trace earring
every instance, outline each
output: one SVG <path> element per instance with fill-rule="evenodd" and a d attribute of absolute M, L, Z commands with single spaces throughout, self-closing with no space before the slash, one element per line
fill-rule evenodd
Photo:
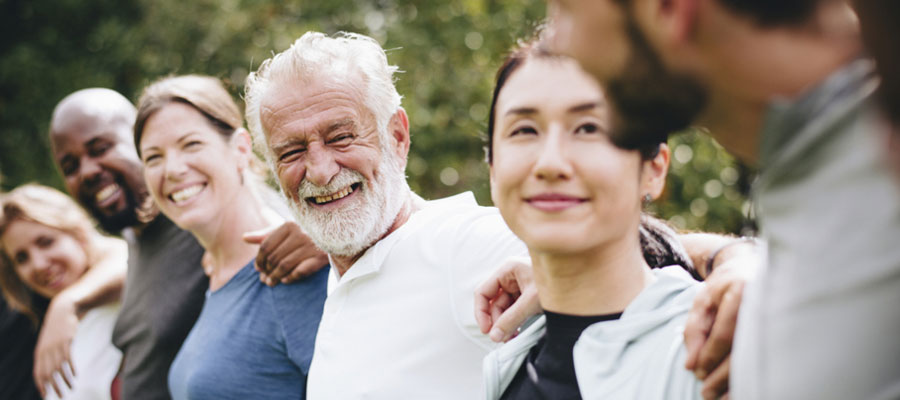
<path fill-rule="evenodd" d="M 643 203 L 644 206 L 648 205 L 652 200 L 652 198 L 650 194 L 648 193 L 649 194 L 645 194 L 642 199 Z"/>

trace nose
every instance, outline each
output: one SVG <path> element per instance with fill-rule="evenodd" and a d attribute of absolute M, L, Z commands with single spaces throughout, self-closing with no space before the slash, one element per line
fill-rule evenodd
<path fill-rule="evenodd" d="M 551 181 L 564 180 L 569 179 L 572 175 L 572 167 L 568 157 L 564 133 L 561 126 L 550 126 L 541 147 L 534 167 L 535 176 L 540 180 Z"/>
<path fill-rule="evenodd" d="M 173 153 L 166 156 L 164 162 L 164 178 L 171 181 L 179 181 L 181 177 L 187 172 L 187 166 L 183 159 L 177 153 Z"/>
<path fill-rule="evenodd" d="M 318 143 L 311 143 L 307 149 L 306 168 L 305 178 L 317 186 L 326 186 L 340 170 L 340 166 L 338 165 L 330 151 Z"/>
<path fill-rule="evenodd" d="M 79 171 L 82 181 L 90 185 L 98 183 L 103 169 L 97 161 L 87 155 L 80 160 L 80 167 Z"/>
<path fill-rule="evenodd" d="M 44 255 L 42 251 L 33 251 L 29 256 L 29 260 L 31 265 L 35 272 L 45 272 L 50 265 L 50 258 Z"/>

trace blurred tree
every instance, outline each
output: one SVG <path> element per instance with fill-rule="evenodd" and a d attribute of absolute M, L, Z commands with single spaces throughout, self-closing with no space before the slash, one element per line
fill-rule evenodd
<path fill-rule="evenodd" d="M 280 1 L 266 0 L 3 0 L 0 5 L 0 173 L 5 175 L 1 189 L 8 189 L 32 180 L 61 187 L 61 181 L 50 158 L 47 130 L 53 107 L 66 94 L 85 87 L 109 87 L 136 101 L 142 87 L 159 77 L 170 74 L 202 73 L 223 78 L 237 97 L 242 93 L 245 76 L 273 53 L 282 50 L 307 30 L 360 32 L 378 39 L 389 52 L 389 61 L 401 67 L 397 85 L 410 118 L 413 142 L 408 171 L 412 188 L 429 199 L 472 189 L 481 203 L 490 204 L 482 137 L 486 124 L 494 72 L 517 38 L 528 37 L 545 15 L 543 0 L 463 0 L 450 2 L 382 0 Z M 666 197 L 650 208 L 682 228 L 737 232 L 742 226 L 746 172 L 705 136 L 694 133 L 672 139 L 673 161 Z"/>

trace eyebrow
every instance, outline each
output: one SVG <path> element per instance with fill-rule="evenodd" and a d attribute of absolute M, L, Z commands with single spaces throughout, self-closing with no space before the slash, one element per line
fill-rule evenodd
<path fill-rule="evenodd" d="M 598 103 L 596 102 L 589 102 L 570 107 L 567 111 L 570 113 L 578 113 L 588 111 L 598 107 Z"/>
<path fill-rule="evenodd" d="M 346 118 L 334 122 L 327 126 L 323 133 L 330 133 L 335 131 L 341 128 L 348 127 L 353 127 L 356 123 L 350 118 Z"/>
<path fill-rule="evenodd" d="M 271 149 L 274 155 L 279 156 L 286 149 L 299 145 L 305 145 L 306 141 L 302 139 L 296 138 L 290 138 L 290 139 L 282 143 L 275 144 L 271 145 Z"/>
<path fill-rule="evenodd" d="M 519 108 L 514 108 L 507 111 L 505 115 L 526 115 L 535 114 L 537 113 L 537 109 L 532 107 L 517 107 Z"/>
<path fill-rule="evenodd" d="M 593 101 L 590 102 L 582 103 L 569 108 L 567 111 L 569 113 L 578 113 L 588 111 L 598 107 L 600 103 Z M 534 107 L 519 107 L 508 110 L 505 115 L 529 115 L 538 113 L 538 109 Z"/>
<path fill-rule="evenodd" d="M 198 133 L 190 130 L 189 132 L 185 134 L 176 140 L 176 143 L 181 143 L 188 139 L 188 138 L 193 135 Z M 142 148 L 141 151 L 143 153 L 152 150 L 158 150 L 160 146 L 151 146 L 146 148 Z"/>

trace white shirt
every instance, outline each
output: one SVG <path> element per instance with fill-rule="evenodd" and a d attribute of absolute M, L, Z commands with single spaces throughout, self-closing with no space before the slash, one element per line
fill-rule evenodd
<path fill-rule="evenodd" d="M 111 383 L 119 368 L 122 357 L 121 352 L 112 345 L 112 332 L 120 307 L 119 302 L 92 309 L 86 313 L 79 323 L 70 348 L 71 362 L 77 375 L 73 377 L 69 370 L 65 371 L 72 386 L 71 390 L 66 386 L 57 372 L 54 377 L 63 395 L 62 400 L 102 400 L 111 398 Z M 49 384 L 45 387 L 46 399 L 60 399 Z"/>
<path fill-rule="evenodd" d="M 427 202 L 424 208 L 414 213 L 405 224 L 374 245 L 340 278 L 332 268 L 329 290 L 317 336 L 314 355 L 308 380 L 307 397 L 311 400 L 340 399 L 475 399 L 483 396 L 481 373 L 482 358 L 495 346 L 486 335 L 481 334 L 474 317 L 474 288 L 508 257 L 528 254 L 524 244 L 513 235 L 495 208 L 478 206 L 472 194 L 468 192 L 445 199 Z"/>

